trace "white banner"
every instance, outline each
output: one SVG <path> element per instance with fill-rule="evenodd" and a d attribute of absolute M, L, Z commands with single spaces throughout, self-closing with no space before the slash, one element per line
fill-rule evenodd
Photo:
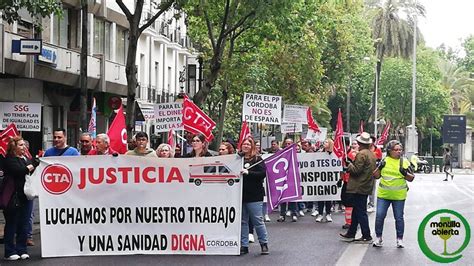
<path fill-rule="evenodd" d="M 270 124 L 274 124 L 281 125 L 281 113 L 282 97 L 280 96 L 267 95 L 259 94 L 245 93 L 244 97 L 242 115 L 242 120 L 244 121 L 257 123 Z"/>
<path fill-rule="evenodd" d="M 341 177 L 342 165 L 340 159 L 336 157 L 334 153 L 330 154 L 326 152 L 316 152 L 314 153 L 299 153 L 297 158 L 300 166 L 301 183 L 301 187 L 303 194 L 301 201 L 325 201 L 340 200 L 340 190 L 336 184 Z"/>
<path fill-rule="evenodd" d="M 155 122 L 154 124 L 156 133 L 163 132 L 167 132 L 171 129 L 178 130 L 183 130 L 184 128 L 182 121 L 182 114 L 183 104 L 174 102 L 175 103 L 163 103 L 154 105 L 154 112 Z"/>
<path fill-rule="evenodd" d="M 307 114 L 308 106 L 293 105 L 289 105 L 285 104 L 284 109 L 283 122 L 292 123 L 308 124 L 307 123 Z"/>
<path fill-rule="evenodd" d="M 327 128 L 318 128 L 321 130 L 318 132 L 313 131 L 315 130 L 309 129 L 307 131 L 305 139 L 308 140 L 313 140 L 323 142 L 327 137 Z"/>
<path fill-rule="evenodd" d="M 14 123 L 19 131 L 28 131 L 41 132 L 41 103 L 32 103 L 10 102 L 0 102 L 0 119 L 1 123 L 0 129 L 5 129 L 9 124 Z"/>
<path fill-rule="evenodd" d="M 239 255 L 241 212 L 241 188 L 240 171 L 242 167 L 242 159 L 236 155 L 183 159 L 162 159 L 119 155 L 118 157 L 106 156 L 52 157 L 42 158 L 40 166 L 36 171 L 33 178 L 39 193 L 42 257 L 98 255 L 154 254 L 191 254 L 208 255 L 212 254 L 231 255 Z"/>
<path fill-rule="evenodd" d="M 280 127 L 281 134 L 282 133 L 295 133 L 302 132 L 302 124 L 298 123 L 282 123 Z"/>

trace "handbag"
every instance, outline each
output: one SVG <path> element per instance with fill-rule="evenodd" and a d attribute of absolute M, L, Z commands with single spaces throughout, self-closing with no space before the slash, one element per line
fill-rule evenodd
<path fill-rule="evenodd" d="M 15 186 L 13 178 L 9 176 L 5 175 L 5 176 L 0 186 L 0 209 L 7 209 L 9 205 L 10 201 L 13 196 L 15 192 Z"/>
<path fill-rule="evenodd" d="M 28 175 L 26 175 L 25 178 L 24 193 L 26 196 L 28 200 L 33 200 L 33 199 L 38 197 L 38 194 L 35 187 L 34 188 L 32 176 Z"/>

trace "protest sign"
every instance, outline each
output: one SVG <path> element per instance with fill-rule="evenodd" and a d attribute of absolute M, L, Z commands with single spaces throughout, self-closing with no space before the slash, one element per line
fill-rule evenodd
<path fill-rule="evenodd" d="M 302 124 L 298 123 L 285 123 L 283 122 L 280 127 L 281 134 L 282 133 L 295 133 L 302 132 Z"/>
<path fill-rule="evenodd" d="M 299 153 L 297 158 L 299 166 L 299 170 L 301 177 L 301 187 L 303 196 L 300 201 L 323 201 L 340 200 L 340 190 L 335 183 L 340 179 L 342 168 L 341 160 L 334 155 L 334 153 L 320 152 L 316 152 L 314 153 Z"/>
<path fill-rule="evenodd" d="M 155 122 L 154 124 L 155 128 L 155 132 L 159 133 L 160 132 L 167 132 L 171 129 L 175 130 L 175 131 L 184 129 L 182 121 L 183 117 L 182 112 L 183 108 L 183 104 L 174 102 L 175 103 L 163 103 L 154 105 L 154 114 Z"/>
<path fill-rule="evenodd" d="M 319 128 L 319 131 L 315 131 L 309 128 L 304 139 L 309 140 L 313 140 L 317 142 L 323 142 L 327 137 L 327 128 Z"/>
<path fill-rule="evenodd" d="M 307 124 L 307 113 L 308 107 L 306 106 L 294 105 L 290 105 L 284 104 L 284 109 L 283 122 L 290 123 L 294 123 Z"/>
<path fill-rule="evenodd" d="M 19 131 L 26 131 L 41 132 L 41 103 L 33 103 L 11 102 L 0 102 L 0 129 L 4 129 L 13 122 Z"/>
<path fill-rule="evenodd" d="M 281 124 L 281 111 L 282 97 L 280 96 L 267 95 L 259 94 L 245 93 L 244 97 L 242 115 L 242 121 L 253 122 L 257 123 L 270 124 Z"/>
<path fill-rule="evenodd" d="M 34 185 L 39 193 L 42 257 L 101 255 L 150 254 L 191 254 L 208 255 L 213 254 L 238 255 L 240 245 L 241 189 L 240 170 L 242 166 L 242 159 L 235 155 L 230 155 L 217 157 L 165 159 L 121 155 L 117 157 L 109 156 L 101 156 L 100 160 L 94 156 L 70 157 L 44 157 L 33 175 Z"/>

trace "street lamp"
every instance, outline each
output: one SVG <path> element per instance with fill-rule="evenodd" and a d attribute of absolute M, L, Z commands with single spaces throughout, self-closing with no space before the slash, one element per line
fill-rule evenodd
<path fill-rule="evenodd" d="M 185 93 L 186 94 L 184 90 L 186 79 L 186 66 L 183 66 L 183 70 L 181 71 L 179 71 L 179 77 L 180 91 L 178 95 L 178 98 L 184 98 Z"/>
<path fill-rule="evenodd" d="M 374 134 L 375 138 L 377 138 L 377 134 L 378 116 L 378 111 L 377 113 L 378 105 L 377 106 L 378 99 L 378 88 L 379 84 L 378 83 L 379 81 L 377 68 L 377 64 L 376 63 L 375 70 L 375 84 L 374 109 Z"/>

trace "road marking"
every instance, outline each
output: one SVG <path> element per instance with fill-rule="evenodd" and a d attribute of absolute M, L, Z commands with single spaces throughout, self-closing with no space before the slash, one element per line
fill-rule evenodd
<path fill-rule="evenodd" d="M 369 244 L 357 244 L 351 243 L 346 249 L 339 259 L 338 260 L 336 264 L 337 266 L 356 265 L 360 265 L 369 246 Z"/>
<path fill-rule="evenodd" d="M 472 199 L 474 199 L 473 191 L 466 187 L 464 187 L 465 189 L 470 191 L 471 192 L 470 194 L 461 189 L 456 183 L 452 182 L 450 184 L 457 190 L 462 193 L 468 197 Z"/>

